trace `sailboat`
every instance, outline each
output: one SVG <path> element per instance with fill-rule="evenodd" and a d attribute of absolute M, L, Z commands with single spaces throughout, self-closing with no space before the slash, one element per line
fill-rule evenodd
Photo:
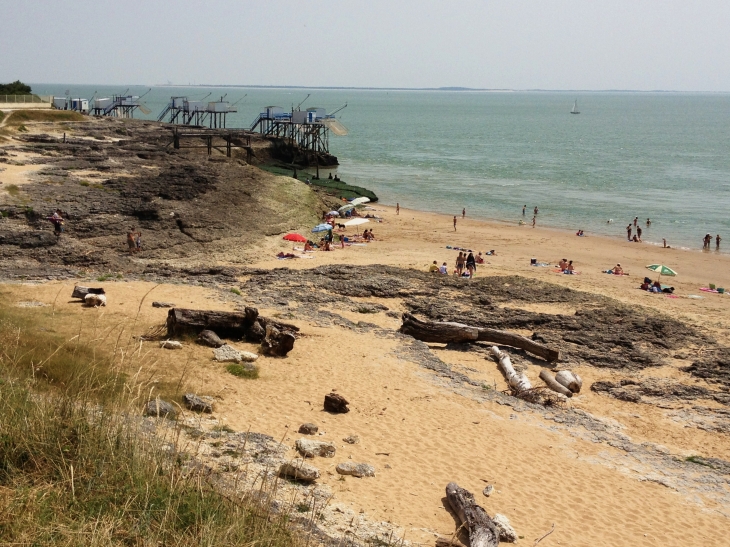
<path fill-rule="evenodd" d="M 575 100 L 572 110 L 569 112 L 572 114 L 580 114 L 580 113 L 579 109 L 578 111 L 577 100 Z"/>

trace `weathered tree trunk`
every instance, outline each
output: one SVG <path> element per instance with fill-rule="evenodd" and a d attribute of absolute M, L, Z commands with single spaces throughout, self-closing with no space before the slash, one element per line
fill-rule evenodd
<path fill-rule="evenodd" d="M 504 331 L 493 329 L 473 327 L 464 324 L 451 322 L 436 322 L 420 320 L 408 313 L 404 313 L 402 319 L 403 323 L 399 331 L 425 342 L 448 343 L 458 343 L 482 341 L 519 348 L 552 362 L 559 359 L 559 351 L 555 350 L 522 336 Z"/>
<path fill-rule="evenodd" d="M 272 324 L 266 325 L 265 337 L 261 344 L 262 353 L 269 355 L 284 356 L 293 349 L 294 343 L 296 339 L 294 335 L 290 332 L 285 331 L 281 331 Z"/>
<path fill-rule="evenodd" d="M 511 388 L 518 393 L 532 389 L 530 381 L 524 374 L 516 372 L 511 363 L 511 361 L 508 355 L 500 350 L 497 346 L 492 346 L 491 350 L 492 354 L 496 357 L 500 365 Z"/>
<path fill-rule="evenodd" d="M 572 397 L 573 393 L 569 389 L 557 382 L 555 378 L 552 377 L 549 371 L 544 369 L 540 372 L 539 376 L 551 390 L 563 395 L 567 397 Z"/>
<path fill-rule="evenodd" d="M 232 312 L 175 308 L 169 309 L 167 321 L 168 336 L 177 336 L 185 334 L 198 334 L 204 330 L 213 330 L 218 336 L 243 338 L 248 330 L 258 318 L 258 309 L 246 307 L 244 312 Z"/>
<path fill-rule="evenodd" d="M 452 322 L 442 322 L 422 321 L 410 314 L 404 313 L 402 319 L 403 323 L 399 331 L 424 342 L 451 343 L 474 342 L 478 340 L 478 328 L 466 326 L 468 325 Z"/>
<path fill-rule="evenodd" d="M 469 537 L 470 547 L 495 547 L 499 545 L 499 534 L 495 525 L 484 509 L 476 503 L 472 494 L 451 481 L 446 488 L 446 495 L 450 505 L 468 531 Z"/>
<path fill-rule="evenodd" d="M 579 393 L 582 387 L 582 380 L 580 376 L 576 374 L 571 371 L 563 370 L 565 371 L 559 371 L 556 375 L 556 381 L 567 388 L 574 393 Z"/>
<path fill-rule="evenodd" d="M 87 294 L 91 294 L 104 295 L 106 291 L 102 288 L 91 288 L 78 285 L 74 287 L 72 294 L 72 298 L 76 298 L 84 300 Z"/>

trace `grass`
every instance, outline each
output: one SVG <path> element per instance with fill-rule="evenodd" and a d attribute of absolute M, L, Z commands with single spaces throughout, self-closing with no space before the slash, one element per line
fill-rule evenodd
<path fill-rule="evenodd" d="M 239 296 L 243 295 L 242 294 L 240 290 L 240 289 L 234 287 L 230 289 L 230 292 Z"/>
<path fill-rule="evenodd" d="M 235 376 L 240 378 L 253 379 L 257 379 L 259 376 L 259 371 L 258 367 L 248 368 L 243 365 L 236 363 L 232 363 L 225 368 L 231 374 Z"/>
<path fill-rule="evenodd" d="M 327 179 L 313 180 L 311 175 L 301 170 L 297 174 L 299 180 L 303 180 L 309 177 L 312 185 L 324 188 L 339 196 L 347 199 L 361 196 L 368 197 L 373 202 L 379 201 L 375 193 L 365 188 L 359 186 L 351 185 L 343 181 L 336 181 Z M 292 169 L 270 164 L 259 165 L 262 170 L 278 175 L 292 177 L 293 173 Z"/>
<path fill-rule="evenodd" d="M 690 462 L 695 464 L 712 468 L 713 466 L 711 465 L 707 462 L 700 456 L 690 456 L 685 458 L 685 461 Z"/>
<path fill-rule="evenodd" d="M 88 187 L 90 186 L 90 182 L 86 180 L 80 180 L 79 183 L 79 185 L 86 187 Z"/>
<path fill-rule="evenodd" d="M 3 187 L 10 195 L 16 197 L 19 193 L 19 187 L 14 184 L 10 184 Z"/>
<path fill-rule="evenodd" d="M 82 114 L 71 111 L 45 110 L 14 110 L 8 117 L 6 125 L 11 126 L 21 126 L 25 123 L 30 122 L 53 122 L 84 121 L 86 118 Z"/>
<path fill-rule="evenodd" d="M 56 332 L 54 326 L 64 327 L 69 318 L 59 316 L 53 308 L 10 308 L 6 294 L 0 294 L 0 483 L 0 539 L 7 545 L 112 546 L 210 546 L 256 545 L 263 547 L 296 547 L 305 545 L 305 539 L 290 528 L 286 511 L 276 514 L 240 491 L 224 494 L 217 489 L 216 476 L 190 459 L 177 444 L 181 427 L 172 422 L 167 437 L 161 438 L 166 428 L 158 425 L 156 435 L 138 418 L 141 403 L 146 400 L 144 387 L 122 373 L 123 366 L 137 369 L 134 340 L 130 337 L 130 347 L 124 348 L 124 329 L 79 329 L 78 334 L 68 338 Z"/>

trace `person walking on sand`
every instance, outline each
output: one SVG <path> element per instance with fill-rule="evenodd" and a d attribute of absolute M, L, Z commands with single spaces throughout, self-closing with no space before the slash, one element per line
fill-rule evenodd
<path fill-rule="evenodd" d="M 532 227 L 535 228 L 536 222 L 536 216 L 533 216 L 532 221 Z"/>
<path fill-rule="evenodd" d="M 466 267 L 470 278 L 473 278 L 477 267 L 476 265 L 476 261 L 474 255 L 470 252 L 466 260 Z"/>
<path fill-rule="evenodd" d="M 642 234 L 642 228 L 639 226 L 637 226 L 636 231 L 637 238 L 639 242 L 642 242 L 641 238 Z"/>
<path fill-rule="evenodd" d="M 716 236 L 716 250 L 719 250 L 720 248 L 720 243 L 722 239 L 718 233 Z"/>
<path fill-rule="evenodd" d="M 522 212 L 522 216 L 525 216 L 526 212 L 526 205 L 527 204 L 523 205 Z"/>
<path fill-rule="evenodd" d="M 462 219 L 466 218 L 465 217 L 466 212 L 465 208 L 463 208 L 462 213 Z"/>
<path fill-rule="evenodd" d="M 453 223 L 454 231 L 456 231 L 457 222 L 457 218 L 455 215 L 453 218 Z"/>
<path fill-rule="evenodd" d="M 396 215 L 399 215 L 400 209 L 399 203 L 397 203 L 396 206 Z"/>
<path fill-rule="evenodd" d="M 456 272 L 458 276 L 461 276 L 463 271 L 465 262 L 465 258 L 464 253 L 460 252 L 456 260 Z"/>
<path fill-rule="evenodd" d="M 626 229 L 627 231 L 627 237 L 628 241 L 631 241 L 632 239 L 632 226 L 633 225 L 629 224 Z"/>

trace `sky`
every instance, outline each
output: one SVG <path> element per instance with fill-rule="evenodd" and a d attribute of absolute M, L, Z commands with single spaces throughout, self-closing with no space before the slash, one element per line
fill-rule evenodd
<path fill-rule="evenodd" d="M 130 85 L 180 84 L 427 88 L 454 87 L 502 89 L 730 91 L 730 0 L 441 0 L 204 0 L 90 0 L 0 0 L 0 82 Z"/>

